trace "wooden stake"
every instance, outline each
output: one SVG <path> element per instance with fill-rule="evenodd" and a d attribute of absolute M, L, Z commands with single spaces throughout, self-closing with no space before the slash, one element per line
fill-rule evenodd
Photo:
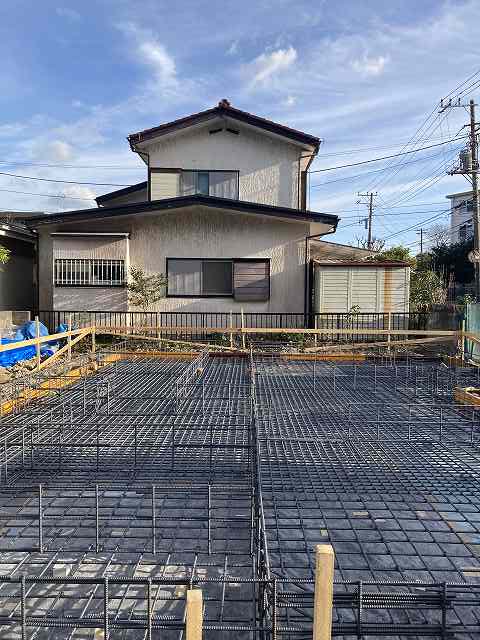
<path fill-rule="evenodd" d="M 35 330 L 36 340 L 35 344 L 36 352 L 36 366 L 37 372 L 40 368 L 41 361 L 40 348 L 40 325 L 38 316 L 36 316 L 35 319 Z"/>
<path fill-rule="evenodd" d="M 334 562 L 334 551 L 331 545 L 324 544 L 316 545 L 316 563 L 315 582 L 314 607 L 313 640 L 331 640 L 332 620 L 333 594 Z"/>
<path fill-rule="evenodd" d="M 234 345 L 233 342 L 233 315 L 232 310 L 230 310 L 229 315 L 229 326 L 231 331 L 230 332 L 230 346 L 232 349 Z"/>
<path fill-rule="evenodd" d="M 388 330 L 391 331 L 392 325 L 392 316 L 391 312 L 388 312 Z M 389 332 L 387 340 L 388 344 L 388 352 L 390 352 L 391 335 Z"/>
<path fill-rule="evenodd" d="M 95 354 L 96 350 L 96 335 L 95 328 L 93 328 L 92 331 L 92 353 Z"/>
<path fill-rule="evenodd" d="M 186 592 L 186 640 L 202 640 L 203 615 L 203 604 L 202 591 L 199 589 L 193 589 Z"/>
<path fill-rule="evenodd" d="M 244 351 L 246 347 L 245 334 L 245 326 L 244 311 L 242 307 L 241 309 L 241 322 L 242 342 L 242 348 Z"/>
<path fill-rule="evenodd" d="M 67 356 L 68 360 L 71 360 L 72 354 L 71 338 L 72 324 L 72 318 L 71 314 L 68 315 L 67 328 L 68 332 L 67 339 Z"/>
<path fill-rule="evenodd" d="M 317 331 L 318 327 L 318 320 L 317 315 L 315 315 L 315 320 L 314 327 Z M 317 347 L 318 334 L 316 333 L 315 332 L 314 339 L 314 346 Z"/>

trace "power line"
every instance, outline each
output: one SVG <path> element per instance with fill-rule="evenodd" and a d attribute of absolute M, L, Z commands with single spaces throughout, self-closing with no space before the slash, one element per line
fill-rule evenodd
<path fill-rule="evenodd" d="M 383 172 L 387 171 L 392 168 L 399 167 L 424 161 L 441 156 L 443 153 L 438 154 L 433 154 L 422 158 L 418 158 L 407 162 L 395 164 L 381 169 L 364 172 L 360 174 L 356 174 L 345 177 L 327 181 L 325 182 L 313 184 L 310 185 L 311 188 L 320 188 L 325 185 L 342 181 L 351 180 L 358 178 L 361 178 L 367 175 Z"/>
<path fill-rule="evenodd" d="M 325 168 L 309 171 L 309 173 L 318 173 L 361 165 L 369 163 L 388 159 L 401 156 L 436 147 L 453 142 L 457 140 L 463 140 L 466 138 L 464 136 L 460 136 L 449 140 L 434 144 L 424 147 L 419 148 L 415 150 L 406 151 L 401 153 L 393 154 L 385 156 L 348 164 Z"/>
<path fill-rule="evenodd" d="M 95 198 L 84 198 L 65 195 L 57 194 L 46 194 L 30 192 L 21 191 L 6 189 L 0 189 L 0 192 L 12 193 L 24 195 L 30 195 L 34 196 L 54 198 L 59 198 L 71 200 L 95 201 Z"/>
<path fill-rule="evenodd" d="M 81 185 L 104 186 L 122 187 L 126 187 L 133 186 L 130 184 L 106 183 L 72 181 L 59 179 L 52 179 L 36 177 L 15 174 L 4 172 L 0 172 L 0 176 L 1 175 L 23 179 L 58 183 L 71 184 Z"/>
<path fill-rule="evenodd" d="M 399 147 L 404 148 L 413 144 L 417 144 L 421 142 L 443 141 L 445 137 L 441 136 L 439 137 L 427 137 L 421 138 L 414 143 L 407 141 L 406 142 L 400 141 L 397 143 L 393 143 L 389 145 L 381 145 L 360 147 L 351 149 L 349 148 L 334 152 L 321 153 L 318 157 L 318 159 L 335 156 L 348 155 L 354 153 L 361 153 L 367 151 L 372 151 L 390 149 L 395 149 Z M 333 144 L 341 144 L 342 140 L 336 139 Z M 323 141 L 321 146 L 325 146 L 325 141 Z"/>
<path fill-rule="evenodd" d="M 442 212 L 427 219 L 420 221 L 417 223 L 406 228 L 389 235 L 383 238 L 383 240 L 387 240 L 398 235 L 400 235 L 408 231 L 416 228 L 424 224 L 440 217 L 446 213 L 450 211 L 450 209 L 446 209 L 446 210 Z"/>
<path fill-rule="evenodd" d="M 17 166 L 33 166 L 47 168 L 56 168 L 79 169 L 101 169 L 124 170 L 140 171 L 146 168 L 142 166 L 135 167 L 131 166 L 107 165 L 78 165 L 60 164 L 38 163 L 26 161 L 0 160 L 0 164 L 3 164 Z"/>

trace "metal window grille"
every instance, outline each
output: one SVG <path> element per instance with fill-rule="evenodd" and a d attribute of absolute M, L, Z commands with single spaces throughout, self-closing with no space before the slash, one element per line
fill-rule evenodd
<path fill-rule="evenodd" d="M 92 259 L 56 259 L 54 266 L 54 283 L 58 286 L 121 286 L 125 284 L 125 265 L 124 260 Z"/>

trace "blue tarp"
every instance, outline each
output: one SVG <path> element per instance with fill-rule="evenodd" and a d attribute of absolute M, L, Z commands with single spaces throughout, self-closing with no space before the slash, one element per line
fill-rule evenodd
<path fill-rule="evenodd" d="M 8 367 L 20 361 L 31 359 L 35 356 L 36 351 L 34 346 L 28 346 L 15 349 L 0 353 L 0 366 L 4 367 Z M 3 338 L 0 341 L 1 344 L 9 344 L 19 341 L 15 339 Z"/>
<path fill-rule="evenodd" d="M 34 346 L 26 346 L 0 353 L 0 366 L 8 367 L 20 361 L 31 359 L 35 356 L 36 350 Z M 0 340 L 0 344 L 11 344 L 20 341 L 32 339 L 36 337 L 36 329 L 35 322 L 29 321 L 23 325 L 17 330 L 13 339 L 5 338 Z M 42 355 L 49 357 L 54 353 L 51 347 L 57 345 L 57 340 L 42 343 L 40 350 Z M 41 337 L 48 336 L 49 334 L 48 330 L 44 324 L 39 323 L 39 332 Z M 65 332 L 68 329 L 66 325 L 60 324 L 55 333 Z"/>

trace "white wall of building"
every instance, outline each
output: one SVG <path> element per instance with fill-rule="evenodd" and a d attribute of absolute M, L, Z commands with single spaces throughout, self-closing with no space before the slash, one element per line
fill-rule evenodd
<path fill-rule="evenodd" d="M 60 292 L 53 284 L 53 245 L 51 233 L 55 231 L 88 231 L 130 234 L 128 248 L 130 264 L 144 268 L 153 273 L 166 273 L 166 258 L 270 258 L 270 296 L 269 301 L 240 303 L 231 298 L 164 298 L 154 309 L 161 311 L 239 311 L 242 306 L 247 311 L 267 312 L 271 311 L 302 312 L 304 303 L 305 251 L 305 236 L 312 232 L 309 222 L 283 220 L 266 216 L 210 209 L 196 206 L 172 211 L 132 215 L 87 222 L 45 226 L 39 231 L 40 254 L 40 306 L 44 309 L 55 308 L 71 309 L 108 310 L 113 303 L 125 308 L 119 292 L 115 293 L 115 299 L 107 296 L 104 287 L 95 298 L 95 289 L 64 288 Z M 55 237 L 55 254 L 59 251 L 59 238 Z M 76 258 L 70 242 L 69 252 L 70 258 Z M 323 224 L 323 232 L 329 228 Z M 86 257 L 83 249 L 80 257 Z M 98 246 L 95 250 L 98 257 Z"/>
<path fill-rule="evenodd" d="M 464 241 L 473 235 L 472 212 L 467 203 L 472 201 L 472 192 L 461 192 L 463 193 L 453 194 L 446 197 L 450 200 L 451 207 L 450 226 L 450 239 L 451 243 L 455 243 Z"/>
<path fill-rule="evenodd" d="M 161 138 L 145 147 L 149 155 L 149 165 L 151 169 L 216 170 L 239 170 L 239 200 L 285 207 L 299 208 L 299 169 L 303 170 L 308 162 L 308 158 L 299 158 L 307 152 L 300 146 L 272 136 L 265 132 L 261 132 L 235 123 L 235 129 L 239 131 L 238 136 L 225 130 L 210 135 L 211 125 L 189 129 L 169 137 Z M 162 190 L 156 187 L 151 197 L 162 197 Z M 168 196 L 178 195 L 169 191 Z M 159 175 L 152 174 L 157 181 Z"/>

